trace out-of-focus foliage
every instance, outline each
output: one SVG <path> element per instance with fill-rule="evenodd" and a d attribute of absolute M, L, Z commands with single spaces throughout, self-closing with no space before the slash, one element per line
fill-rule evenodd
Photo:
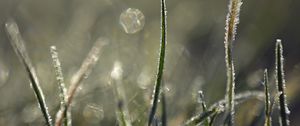
<path fill-rule="evenodd" d="M 15 54 L 4 31 L 4 23 L 9 19 L 14 19 L 18 24 L 30 57 L 38 75 L 50 113 L 53 117 L 59 109 L 59 89 L 56 80 L 49 47 L 54 44 L 57 48 L 65 78 L 66 87 L 69 87 L 71 77 L 76 72 L 95 41 L 102 38 L 109 40 L 110 44 L 104 48 L 97 64 L 87 80 L 83 82 L 76 95 L 72 104 L 72 124 L 76 126 L 97 125 L 115 125 L 117 121 L 115 96 L 113 92 L 115 88 L 111 81 L 111 75 L 115 61 L 121 65 L 122 79 L 118 84 L 122 84 L 130 117 L 134 125 L 146 124 L 150 106 L 151 96 L 155 80 L 160 40 L 160 1 L 145 0 L 34 0 L 0 0 L 0 121 L 0 125 L 12 126 L 17 125 L 44 125 L 44 120 L 36 102 L 34 94 L 31 88 L 25 70 Z M 201 105 L 197 102 L 199 89 L 203 91 L 208 106 L 225 97 L 226 77 L 224 57 L 224 28 L 228 5 L 227 1 L 213 0 L 167 0 L 168 28 L 168 38 L 164 76 L 168 117 L 168 125 L 180 125 L 190 117 L 201 112 Z M 269 68 L 269 83 L 271 94 L 275 94 L 274 69 L 274 54 L 275 40 L 278 38 L 282 39 L 285 59 L 285 74 L 287 99 L 291 113 L 290 117 L 291 125 L 295 125 L 299 123 L 300 100 L 296 99 L 299 95 L 300 71 L 300 41 L 299 37 L 300 31 L 300 19 L 298 15 L 300 4 L 299 0 L 275 0 L 271 1 L 257 0 L 243 1 L 240 16 L 240 22 L 233 48 L 233 58 L 235 63 L 236 81 L 236 92 L 248 90 L 263 90 L 262 82 L 264 69 Z M 250 100 L 236 107 L 236 125 L 262 125 L 264 121 L 264 103 L 256 100 Z M 131 18 L 125 18 L 126 22 L 134 22 L 130 26 L 137 28 L 135 33 L 128 34 L 120 21 L 120 15 L 129 8 L 138 9 L 143 15 L 133 13 Z M 278 125 L 278 111 L 274 111 L 272 121 L 274 125 Z"/>

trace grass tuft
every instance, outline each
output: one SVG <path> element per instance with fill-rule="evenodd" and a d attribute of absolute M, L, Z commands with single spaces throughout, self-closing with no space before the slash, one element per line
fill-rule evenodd
<path fill-rule="evenodd" d="M 284 60 L 283 53 L 283 47 L 280 39 L 277 39 L 276 42 L 275 56 L 276 61 L 275 61 L 276 66 L 275 71 L 276 69 L 276 83 L 279 95 L 279 100 L 280 118 L 280 122 L 281 126 L 288 126 L 289 124 L 289 120 L 288 118 L 289 112 L 286 100 L 285 85 L 284 69 L 283 64 Z"/>
<path fill-rule="evenodd" d="M 152 102 L 151 101 L 152 105 L 150 112 L 148 123 L 148 126 L 150 126 L 154 118 L 156 112 L 158 100 L 159 100 L 159 96 L 161 91 L 162 84 L 161 86 L 162 81 L 164 66 L 166 42 L 166 37 L 167 33 L 166 28 L 167 30 L 166 17 L 166 5 L 165 0 L 161 0 L 161 35 L 160 46 L 159 63 L 158 70 L 156 75 L 156 79 L 155 86 L 153 91 Z"/>
<path fill-rule="evenodd" d="M 44 95 L 40 86 L 39 80 L 38 80 L 36 72 L 33 66 L 26 50 L 26 48 L 24 44 L 25 43 L 21 35 L 18 27 L 15 21 L 13 20 L 8 20 L 5 24 L 6 31 L 9 37 L 10 41 L 11 44 L 15 52 L 20 60 L 24 66 L 28 74 L 30 81 L 31 85 L 33 89 L 39 105 L 45 119 L 48 126 L 52 126 L 52 122 L 51 117 L 48 111 L 48 108 L 45 101 Z"/>
<path fill-rule="evenodd" d="M 235 115 L 234 106 L 234 97 L 235 91 L 234 93 L 235 87 L 235 78 L 234 65 L 232 55 L 232 46 L 233 42 L 235 39 L 235 37 L 237 25 L 239 22 L 239 16 L 240 8 L 241 4 L 242 4 L 240 0 L 230 0 L 229 7 L 229 11 L 226 20 L 226 24 L 225 31 L 226 29 L 225 36 L 225 42 L 224 40 L 225 48 L 225 59 L 227 71 L 227 86 L 226 95 L 227 103 L 226 108 L 229 113 L 230 111 L 229 118 L 229 125 L 234 125 L 234 113 Z"/>
<path fill-rule="evenodd" d="M 62 121 L 63 119 L 63 115 L 65 112 L 66 111 L 70 111 L 68 110 L 71 104 L 74 97 L 76 91 L 79 86 L 82 82 L 84 80 L 88 78 L 88 74 L 89 75 L 96 64 L 98 60 L 103 47 L 108 44 L 108 40 L 101 38 L 99 39 L 97 39 L 92 48 L 85 59 L 82 63 L 81 66 L 77 72 L 73 75 L 71 79 L 70 86 L 67 92 L 67 102 L 66 107 L 63 108 L 59 110 L 56 117 L 55 126 L 61 126 Z"/>

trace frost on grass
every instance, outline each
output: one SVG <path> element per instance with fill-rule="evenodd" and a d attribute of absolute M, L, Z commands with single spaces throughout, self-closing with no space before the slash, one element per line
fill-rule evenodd
<path fill-rule="evenodd" d="M 143 29 L 143 28 L 145 24 L 145 17 L 143 13 L 138 9 L 133 8 L 129 8 L 127 9 L 121 13 L 119 21 L 121 25 L 125 32 L 129 34 L 133 34 L 138 32 Z"/>
<path fill-rule="evenodd" d="M 51 46 L 50 48 L 51 56 L 53 61 L 53 65 L 55 69 L 56 79 L 58 82 L 58 84 L 60 91 L 61 104 L 64 105 L 65 105 L 67 101 L 66 102 L 67 97 L 65 84 L 63 75 L 60 61 L 58 57 L 58 54 L 55 46 Z"/>
<path fill-rule="evenodd" d="M 60 126 L 63 119 L 63 115 L 64 111 L 68 111 L 68 110 L 73 99 L 76 91 L 83 80 L 88 78 L 88 76 L 96 64 L 102 51 L 103 47 L 109 44 L 109 43 L 108 39 L 99 37 L 101 38 L 99 38 L 97 39 L 92 48 L 82 63 L 81 66 L 77 72 L 73 75 L 71 79 L 70 86 L 67 93 L 67 104 L 65 108 L 59 110 L 56 117 L 56 126 Z"/>
<path fill-rule="evenodd" d="M 226 95 L 227 103 L 226 107 L 229 114 L 229 125 L 234 125 L 234 113 L 235 115 L 234 108 L 234 97 L 235 91 L 234 93 L 235 87 L 235 78 L 234 65 L 232 55 L 232 46 L 234 39 L 235 41 L 235 37 L 237 26 L 237 25 L 239 22 L 239 17 L 241 2 L 241 0 L 230 0 L 228 14 L 226 19 L 225 36 L 224 44 L 225 46 L 225 59 L 227 71 L 227 88 Z"/>
<path fill-rule="evenodd" d="M 8 20 L 5 24 L 6 31 L 10 40 L 10 42 L 15 52 L 24 66 L 28 74 L 30 81 L 30 83 L 33 89 L 35 94 L 38 101 L 39 106 L 41 110 L 46 121 L 47 125 L 51 126 L 52 124 L 51 118 L 49 113 L 48 110 L 46 103 L 44 99 L 44 95 L 40 87 L 39 80 L 38 80 L 36 72 L 33 66 L 26 50 L 26 48 L 24 44 L 25 43 L 19 31 L 19 29 L 15 21 L 13 20 Z"/>
<path fill-rule="evenodd" d="M 159 97 L 161 90 L 163 78 L 164 64 L 165 60 L 165 56 L 167 40 L 167 21 L 166 6 L 166 2 L 165 0 L 161 0 L 161 36 L 160 47 L 160 51 L 159 58 L 158 67 L 157 71 L 155 84 L 152 97 L 151 106 L 148 122 L 148 126 L 150 126 L 152 123 L 153 122 L 157 107 L 158 101 L 159 101 Z M 166 108 L 164 107 L 163 107 L 161 108 Z"/>
<path fill-rule="evenodd" d="M 268 73 L 267 68 L 264 72 L 264 84 L 263 82 L 265 89 L 265 122 L 264 126 L 271 126 L 271 113 L 272 109 L 271 108 L 270 95 L 269 88 L 268 77 Z"/>
<path fill-rule="evenodd" d="M 53 62 L 54 70 L 55 68 L 56 79 L 58 83 L 58 85 L 60 92 L 59 94 L 60 98 L 61 106 L 60 110 L 64 110 L 64 109 L 67 105 L 67 91 L 65 85 L 64 79 L 62 71 L 61 63 L 58 57 L 58 55 L 57 51 L 56 46 L 51 46 L 50 49 L 51 57 Z M 69 111 L 64 111 L 63 114 L 64 122 L 65 126 L 70 126 L 71 124 L 71 112 Z M 59 115 L 58 113 L 57 115 Z"/>
<path fill-rule="evenodd" d="M 276 83 L 279 94 L 279 100 L 280 118 L 280 124 L 283 126 L 288 126 L 289 124 L 289 120 L 288 116 L 290 112 L 289 112 L 286 99 L 285 86 L 285 79 L 283 63 L 284 63 L 283 50 L 282 44 L 280 39 L 277 39 L 276 42 L 275 56 L 276 62 L 276 69 L 275 67 L 276 73 Z"/>

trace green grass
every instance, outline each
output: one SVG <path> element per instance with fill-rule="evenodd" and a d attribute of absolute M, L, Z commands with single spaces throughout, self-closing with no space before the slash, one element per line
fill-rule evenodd
<path fill-rule="evenodd" d="M 235 111 L 237 106 L 250 99 L 256 99 L 262 102 L 265 102 L 265 126 L 271 126 L 273 104 L 271 104 L 271 98 L 269 84 L 268 71 L 265 69 L 264 76 L 264 91 L 247 91 L 235 94 L 235 73 L 233 57 L 233 44 L 234 44 L 237 26 L 239 19 L 241 0 L 229 0 L 229 11 L 227 15 L 226 21 L 224 46 L 225 48 L 225 58 L 227 77 L 226 94 L 224 94 L 225 98 L 218 101 L 213 104 L 209 105 L 205 103 L 203 92 L 200 92 L 199 97 L 202 104 L 197 104 L 203 108 L 201 112 L 195 112 L 195 115 L 183 122 L 183 125 L 188 126 L 203 125 L 208 126 L 212 126 L 216 120 L 230 126 L 235 125 Z M 66 126 L 71 125 L 70 106 L 74 98 L 77 89 L 88 76 L 96 65 L 103 48 L 107 43 L 101 39 L 96 41 L 92 48 L 81 65 L 78 71 L 72 76 L 69 88 L 66 88 L 62 71 L 61 64 L 59 60 L 57 51 L 55 46 L 51 46 L 50 51 L 56 75 L 56 78 L 60 92 L 60 108 L 57 113 L 54 125 L 57 126 L 65 125 Z M 167 35 L 167 25 L 166 2 L 165 0 L 161 0 L 161 28 L 160 49 L 158 65 L 154 86 L 149 115 L 147 125 L 149 126 L 158 124 L 156 125 L 168 126 L 167 109 L 168 110 L 166 93 L 164 90 L 165 81 L 163 76 L 166 53 Z M 12 46 L 27 71 L 30 81 L 44 117 L 48 126 L 52 126 L 53 125 L 50 114 L 49 114 L 42 90 L 39 85 L 39 82 L 34 68 L 27 53 L 25 46 L 17 25 L 14 21 L 10 20 L 6 23 L 6 30 L 11 41 Z M 289 112 L 286 99 L 285 86 L 283 48 L 281 41 L 277 39 L 275 51 L 275 59 L 276 83 L 278 91 L 278 98 L 280 113 L 280 124 L 283 126 L 289 126 L 289 121 L 288 116 Z M 114 73 L 114 69 L 111 74 L 111 82 L 114 86 L 113 92 L 115 96 L 115 110 L 119 126 L 130 126 L 135 124 L 131 120 L 131 119 L 125 92 L 121 83 L 123 82 L 121 73 Z M 158 118 L 157 109 L 160 102 L 161 110 L 160 121 Z M 222 114 L 228 118 L 228 122 L 222 118 L 217 117 Z"/>
<path fill-rule="evenodd" d="M 26 50 L 26 48 L 24 44 L 24 41 L 21 35 L 18 27 L 15 21 L 13 20 L 8 20 L 5 25 L 6 31 L 10 39 L 10 42 L 15 52 L 24 66 L 27 73 L 32 87 L 36 97 L 41 110 L 48 126 L 52 126 L 52 122 L 51 117 L 48 111 L 48 108 L 45 101 L 44 95 L 40 86 L 39 80 L 38 80 L 36 72 L 33 66 Z"/>
<path fill-rule="evenodd" d="M 227 76 L 227 84 L 226 97 L 228 101 L 226 106 L 228 113 L 231 113 L 228 115 L 229 119 L 229 125 L 234 125 L 234 121 L 235 109 L 234 105 L 235 89 L 235 75 L 234 64 L 232 56 L 233 47 L 233 43 L 235 39 L 236 29 L 237 29 L 237 25 L 239 22 L 239 17 L 241 2 L 240 0 L 230 0 L 229 6 L 229 10 L 226 21 L 226 25 L 225 30 L 226 28 L 225 37 L 225 42 L 224 40 L 225 48 L 225 57 Z"/>
<path fill-rule="evenodd" d="M 70 126 L 71 124 L 71 112 L 66 109 L 68 107 L 67 104 L 68 101 L 66 100 L 68 99 L 67 94 L 67 90 L 65 86 L 64 78 L 62 70 L 61 63 L 59 59 L 58 54 L 56 47 L 57 46 L 51 46 L 50 49 L 51 56 L 52 58 L 53 64 L 55 71 L 57 83 L 58 83 L 60 100 L 61 105 L 60 106 L 60 110 L 66 110 L 64 111 L 60 111 L 64 113 L 63 114 L 62 119 L 63 117 L 63 122 L 64 126 Z M 61 115 L 59 112 L 57 115 Z M 58 123 L 60 122 L 56 122 L 56 124 Z"/>
<path fill-rule="evenodd" d="M 268 77 L 268 73 L 267 68 L 264 72 L 264 79 L 265 95 L 265 124 L 263 125 L 267 126 L 271 126 L 271 112 L 270 97 L 269 84 L 268 79 L 269 81 Z"/>
<path fill-rule="evenodd" d="M 285 86 L 284 69 L 283 65 L 284 61 L 283 54 L 283 47 L 281 41 L 282 40 L 277 39 L 276 44 L 275 54 L 276 64 L 276 83 L 279 95 L 279 100 L 280 118 L 280 124 L 283 126 L 287 126 L 289 125 L 289 121 L 288 116 L 289 112 L 286 100 Z"/>
<path fill-rule="evenodd" d="M 164 90 L 161 90 L 162 86 L 163 76 L 165 58 L 166 42 L 167 33 L 166 29 L 167 27 L 166 20 L 167 22 L 166 15 L 166 5 L 165 0 L 161 0 L 161 35 L 160 48 L 159 61 L 158 65 L 159 64 L 157 72 L 155 85 L 153 93 L 152 103 L 152 107 L 151 108 L 148 122 L 148 126 L 150 126 L 154 118 L 156 111 L 159 98 L 160 92 Z"/>

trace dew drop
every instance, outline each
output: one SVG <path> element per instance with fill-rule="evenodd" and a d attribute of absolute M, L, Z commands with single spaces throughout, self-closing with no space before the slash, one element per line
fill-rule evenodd
<path fill-rule="evenodd" d="M 138 32 L 143 29 L 145 22 L 145 17 L 143 13 L 138 9 L 132 8 L 128 8 L 128 9 L 124 11 L 121 13 L 119 21 L 125 32 L 129 34 L 133 34 Z"/>
<path fill-rule="evenodd" d="M 83 111 L 83 115 L 86 121 L 93 123 L 96 123 L 100 121 L 104 118 L 104 111 L 102 106 L 97 104 L 88 104 L 84 107 Z"/>

